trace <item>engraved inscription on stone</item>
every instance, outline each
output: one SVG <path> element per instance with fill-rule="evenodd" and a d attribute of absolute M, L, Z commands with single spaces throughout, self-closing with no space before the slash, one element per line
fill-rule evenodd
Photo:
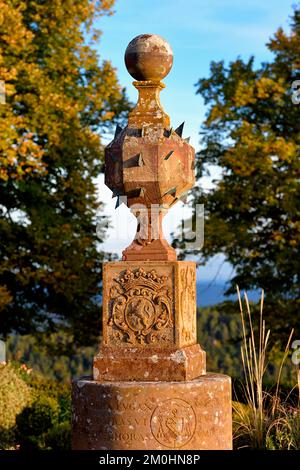
<path fill-rule="evenodd" d="M 114 285 L 110 290 L 110 315 L 108 319 L 108 326 L 113 327 L 116 332 L 116 338 L 127 343 L 134 345 L 149 343 L 155 343 L 158 338 L 163 339 L 163 330 L 167 327 L 173 325 L 172 314 L 172 296 L 167 284 L 168 276 L 158 276 L 155 270 L 147 272 L 144 269 L 140 268 L 135 270 L 128 269 L 125 273 L 114 279 Z"/>
<path fill-rule="evenodd" d="M 151 431 L 155 439 L 161 444 L 166 447 L 172 448 L 174 449 L 182 447 L 190 441 L 194 434 L 196 425 L 196 416 L 193 407 L 186 401 L 178 398 L 166 399 L 158 405 L 151 416 Z"/>
<path fill-rule="evenodd" d="M 96 432 L 97 438 L 105 442 L 113 442 L 125 443 L 148 440 L 150 439 L 150 430 L 149 425 L 150 417 L 155 407 L 155 398 L 150 397 L 145 400 L 139 400 L 129 401 L 112 398 L 109 401 L 111 408 L 108 409 L 109 413 L 103 412 L 107 409 L 103 401 L 103 395 L 93 411 L 92 419 L 89 417 L 84 420 L 84 428 L 87 434 L 93 436 Z M 115 414 L 111 414 L 111 410 L 115 410 Z"/>

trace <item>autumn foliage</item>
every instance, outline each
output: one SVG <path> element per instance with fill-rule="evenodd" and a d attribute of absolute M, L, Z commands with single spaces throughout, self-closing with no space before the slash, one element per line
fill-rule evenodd
<path fill-rule="evenodd" d="M 84 341 L 88 321 L 93 324 L 95 335 L 99 333 L 100 309 L 95 299 L 99 291 L 102 255 L 97 246 L 104 234 L 97 211 L 98 205 L 95 180 L 102 168 L 102 152 L 101 135 L 122 119 L 128 108 L 128 103 L 110 62 L 100 60 L 95 48 L 99 43 L 100 32 L 94 29 L 95 20 L 103 15 L 112 13 L 113 0 L 51 0 L 0 0 L 0 80 L 5 82 L 6 104 L 0 104 L 0 331 L 4 336 L 11 331 L 36 333 L 40 329 L 51 331 L 64 328 L 74 335 L 75 341 Z"/>
<path fill-rule="evenodd" d="M 198 177 L 206 175 L 215 164 L 220 168 L 221 174 L 213 189 L 209 191 L 198 188 L 194 191 L 195 202 L 204 203 L 206 212 L 205 237 L 202 261 L 215 254 L 222 252 L 235 269 L 235 275 L 231 281 L 233 292 L 237 283 L 242 288 L 264 288 L 266 295 L 266 315 L 270 315 L 274 332 L 280 334 L 285 330 L 289 333 L 291 326 L 299 327 L 300 290 L 300 221 L 300 123 L 299 118 L 300 106 L 292 98 L 293 84 L 300 76 L 300 9 L 295 8 L 291 22 L 291 30 L 287 33 L 280 28 L 267 45 L 274 59 L 256 68 L 253 56 L 245 61 L 239 58 L 225 66 L 224 61 L 211 63 L 210 78 L 198 80 L 197 93 L 201 94 L 209 110 L 202 128 L 201 150 L 198 154 L 197 167 Z"/>

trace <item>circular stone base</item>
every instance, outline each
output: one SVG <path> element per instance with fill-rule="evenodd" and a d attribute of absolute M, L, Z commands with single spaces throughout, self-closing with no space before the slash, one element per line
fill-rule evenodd
<path fill-rule="evenodd" d="M 110 450 L 114 449 L 123 450 L 164 450 L 168 449 L 197 450 L 225 450 L 232 449 L 231 381 L 229 377 L 219 374 L 207 374 L 188 382 L 100 382 L 94 381 L 89 378 L 82 378 L 74 381 L 72 386 L 73 398 L 73 441 L 72 446 L 74 450 Z"/>

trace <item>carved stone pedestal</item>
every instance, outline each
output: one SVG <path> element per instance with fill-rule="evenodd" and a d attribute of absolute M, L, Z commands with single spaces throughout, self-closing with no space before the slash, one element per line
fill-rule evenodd
<path fill-rule="evenodd" d="M 206 370 L 205 353 L 196 342 L 196 275 L 194 262 L 168 261 L 134 261 L 129 262 L 119 262 L 105 263 L 103 269 L 103 341 L 99 353 L 95 356 L 93 374 L 95 380 L 155 380 L 165 380 L 176 381 L 189 380 L 204 374 Z"/>
<path fill-rule="evenodd" d="M 73 449 L 80 450 L 110 450 L 114 449 L 123 450 L 137 449 L 144 450 L 166 450 L 170 449 L 193 450 L 230 450 L 232 446 L 231 403 L 231 385 L 229 377 L 219 374 L 206 374 L 192 381 L 180 382 L 98 382 L 85 377 L 73 383 Z"/>
<path fill-rule="evenodd" d="M 121 351 L 115 348 L 102 347 L 94 359 L 94 365 L 93 372 L 95 380 L 116 381 L 126 380 L 159 381 L 169 380 L 174 381 L 179 381 L 190 380 L 206 373 L 205 353 L 198 344 L 193 345 L 178 349 L 174 348 L 152 348 L 151 352 L 140 348 L 122 348 Z"/>
<path fill-rule="evenodd" d="M 139 93 L 137 105 L 129 114 L 128 124 L 123 128 L 117 126 L 113 140 L 105 149 L 105 182 L 116 199 L 116 208 L 124 202 L 137 218 L 137 232 L 133 241 L 123 252 L 123 261 L 105 263 L 103 269 L 103 341 L 94 359 L 93 379 L 79 379 L 73 383 L 73 449 L 135 449 L 219 449 L 225 450 L 232 448 L 231 411 L 231 389 L 230 378 L 219 374 L 206 374 L 205 353 L 197 342 L 196 333 L 196 268 L 193 262 L 176 261 L 176 252 L 163 237 L 162 220 L 165 213 L 181 199 L 185 198 L 195 181 L 195 150 L 189 143 L 189 138 L 183 138 L 183 123 L 174 129 L 170 125 L 170 119 L 161 106 L 159 95 L 164 86 L 161 81 L 171 69 L 173 57 L 170 45 L 158 35 L 143 34 L 133 39 L 125 51 L 125 61 L 129 72 L 137 81 L 133 83 Z"/>

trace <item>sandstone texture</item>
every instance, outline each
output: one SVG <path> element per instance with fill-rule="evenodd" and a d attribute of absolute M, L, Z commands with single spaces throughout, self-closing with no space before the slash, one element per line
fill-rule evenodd
<path fill-rule="evenodd" d="M 159 449 L 228 450 L 232 448 L 231 406 L 231 382 L 229 377 L 219 374 L 207 374 L 194 380 L 180 383 L 176 382 L 97 382 L 85 377 L 73 383 L 73 449 L 96 450 L 117 449 L 121 450 L 138 449 L 145 449 L 152 450 Z"/>
<path fill-rule="evenodd" d="M 194 167 L 195 150 L 183 136 L 183 123 L 174 130 L 170 125 L 170 119 L 161 106 L 160 93 L 165 86 L 161 81 L 170 71 L 173 61 L 173 53 L 168 43 L 161 36 L 145 34 L 132 39 L 125 53 L 125 60 L 129 73 L 139 81 L 133 83 L 139 93 L 138 102 L 130 113 L 126 127 L 117 126 L 114 138 L 105 150 L 105 182 L 116 199 L 116 208 L 124 202 L 137 219 L 137 230 L 134 240 L 123 252 L 122 261 L 103 263 L 103 316 L 102 341 L 94 358 L 93 376 L 76 380 L 72 384 L 73 422 L 72 449 L 93 450 L 228 450 L 232 448 L 231 381 L 229 377 L 219 374 L 206 373 L 206 353 L 197 342 L 196 303 L 196 266 L 194 262 L 178 261 L 175 250 L 163 236 L 162 220 L 169 208 L 184 198 L 195 181 Z"/>
<path fill-rule="evenodd" d="M 189 380 L 204 374 L 206 370 L 205 353 L 197 343 L 196 320 L 196 270 L 194 262 L 168 261 L 146 261 L 142 262 L 123 262 L 105 263 L 103 269 L 103 341 L 98 353 L 94 359 L 93 380 L 137 380 L 141 381 L 162 380 L 178 381 Z"/>

